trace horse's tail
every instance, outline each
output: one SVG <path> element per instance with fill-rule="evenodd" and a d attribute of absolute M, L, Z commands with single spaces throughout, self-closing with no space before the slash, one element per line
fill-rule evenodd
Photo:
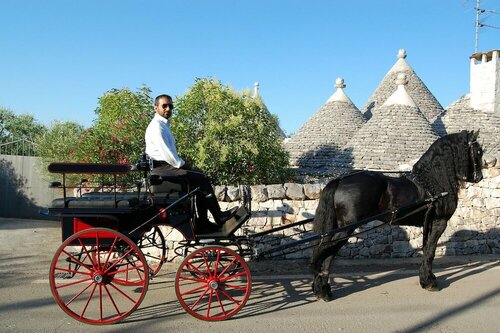
<path fill-rule="evenodd" d="M 340 183 L 340 179 L 336 179 L 329 182 L 321 192 L 320 199 L 316 211 L 313 224 L 313 231 L 320 234 L 324 234 L 333 230 L 337 227 L 338 224 L 335 209 L 335 195 Z M 315 275 L 321 273 L 323 262 L 328 254 L 328 248 L 332 245 L 328 240 L 325 244 L 322 236 L 321 238 L 311 244 L 314 248 L 311 259 L 310 266 L 312 271 Z"/>
<path fill-rule="evenodd" d="M 321 193 L 320 198 L 315 214 L 313 226 L 313 231 L 318 232 L 327 232 L 332 230 L 337 227 L 336 215 L 335 210 L 334 201 L 335 193 L 339 185 L 340 181 L 339 179 L 335 179 L 327 184 Z"/>

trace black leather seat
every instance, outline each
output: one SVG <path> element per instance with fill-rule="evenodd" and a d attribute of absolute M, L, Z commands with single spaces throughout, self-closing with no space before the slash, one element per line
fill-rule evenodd
<path fill-rule="evenodd" d="M 64 198 L 59 198 L 52 201 L 51 208 L 129 208 L 140 207 L 148 204 L 148 200 L 146 196 L 142 194 L 140 198 L 138 192 L 122 193 L 117 193 L 116 196 L 112 193 L 106 193 L 97 192 L 93 193 L 87 193 L 80 197 L 67 197 L 65 202 Z"/>
<path fill-rule="evenodd" d="M 189 185 L 186 179 L 180 176 L 168 176 L 150 175 L 151 191 L 154 198 L 159 199 L 159 198 L 168 199 L 177 199 L 183 195 L 189 192 Z"/>

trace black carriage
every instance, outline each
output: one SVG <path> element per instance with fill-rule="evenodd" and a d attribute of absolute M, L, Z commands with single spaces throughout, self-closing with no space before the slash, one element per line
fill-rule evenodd
<path fill-rule="evenodd" d="M 117 164 L 70 163 L 53 163 L 49 165 L 49 172 L 62 174 L 62 182 L 51 183 L 52 187 L 61 189 L 63 196 L 53 201 L 48 213 L 60 217 L 63 242 L 55 254 L 50 269 L 50 286 L 56 302 L 67 314 L 80 321 L 93 324 L 109 324 L 123 319 L 135 310 L 144 298 L 150 279 L 157 274 L 166 259 L 167 245 L 159 226 L 169 226 L 179 231 L 184 237 L 176 251 L 185 257 L 176 274 L 175 283 L 176 294 L 183 308 L 192 315 L 203 320 L 222 320 L 234 316 L 245 304 L 251 291 L 251 278 L 249 269 L 243 258 L 250 251 L 243 237 L 234 235 L 238 228 L 250 218 L 249 197 L 245 194 L 244 205 L 239 208 L 233 218 L 227 222 L 220 231 L 205 234 L 196 232 L 196 215 L 194 211 L 195 194 L 202 195 L 197 188 L 192 189 L 179 177 L 161 177 L 148 175 L 149 165 L 144 160 L 138 162 L 138 171 L 143 171 L 143 179 L 137 183 L 134 191 L 120 190 L 116 178 L 129 173 L 129 166 Z M 86 194 L 84 185 L 71 186 L 66 183 L 69 174 L 107 175 L 114 180 L 107 186 L 100 184 Z M 69 190 L 77 191 L 77 196 L 69 196 Z"/>

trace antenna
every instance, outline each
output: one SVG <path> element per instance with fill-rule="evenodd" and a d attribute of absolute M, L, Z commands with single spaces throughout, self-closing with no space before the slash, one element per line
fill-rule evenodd
<path fill-rule="evenodd" d="M 478 42 L 479 26 L 480 8 L 480 0 L 477 0 L 476 7 L 476 13 L 475 32 L 475 53 L 478 53 Z"/>
<path fill-rule="evenodd" d="M 495 26 L 486 24 L 480 22 L 480 15 L 485 13 L 498 15 L 499 13 L 494 10 L 490 10 L 482 9 L 480 7 L 480 0 L 476 0 L 476 12 L 475 33 L 475 53 L 478 53 L 478 41 L 479 29 L 482 28 L 487 27 L 489 28 L 500 29 L 500 27 Z"/>

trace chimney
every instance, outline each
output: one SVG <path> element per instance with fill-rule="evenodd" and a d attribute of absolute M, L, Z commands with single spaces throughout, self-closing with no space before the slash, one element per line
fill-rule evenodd
<path fill-rule="evenodd" d="M 474 108 L 482 111 L 500 113 L 500 50 L 494 50 L 484 53 L 478 53 L 474 54 L 470 57 L 471 61 L 470 66 L 470 84 L 471 106 Z"/>

